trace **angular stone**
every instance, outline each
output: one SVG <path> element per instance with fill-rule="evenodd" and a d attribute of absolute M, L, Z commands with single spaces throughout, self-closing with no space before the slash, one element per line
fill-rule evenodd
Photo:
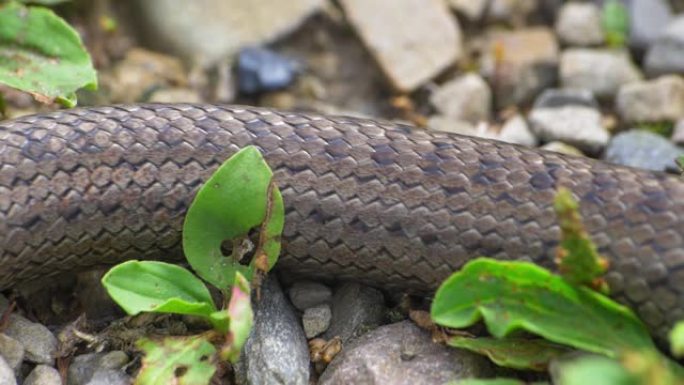
<path fill-rule="evenodd" d="M 410 92 L 438 74 L 462 56 L 462 39 L 459 25 L 443 1 L 435 0 L 395 0 L 390 5 L 382 0 L 341 0 L 340 4 L 344 10 L 349 21 L 354 27 L 394 87 L 399 91 Z"/>
<path fill-rule="evenodd" d="M 437 131 L 453 133 L 462 135 L 475 136 L 479 136 L 475 126 L 468 122 L 440 115 L 434 115 L 429 118 L 427 124 L 428 129 Z"/>
<path fill-rule="evenodd" d="M 285 2 L 278 0 L 200 0 L 189 2 L 181 0 L 135 0 L 135 8 L 145 33 L 141 34 L 152 47 L 177 54 L 184 58 L 198 61 L 210 65 L 237 52 L 243 47 L 252 45 L 259 46 L 274 40 L 292 31 L 302 24 L 308 17 L 319 10 L 325 4 L 325 0 L 289 0 Z"/>
<path fill-rule="evenodd" d="M 289 298 L 293 305 L 298 309 L 303 311 L 308 308 L 329 302 L 332 297 L 332 290 L 327 286 L 316 282 L 308 281 L 296 281 L 288 291 Z"/>
<path fill-rule="evenodd" d="M 105 353 L 92 353 L 79 355 L 74 358 L 68 370 L 67 376 L 69 385 L 82 385 L 91 384 L 91 381 L 94 381 L 96 375 L 100 377 L 122 377 L 109 372 L 118 372 L 122 375 L 126 375 L 120 369 L 130 361 L 126 353 L 122 351 L 113 351 Z"/>
<path fill-rule="evenodd" d="M 602 126 L 601 115 L 596 109 L 578 106 L 566 106 L 568 107 L 546 108 L 541 108 L 533 109 L 529 115 L 529 119 L 533 132 L 543 141 L 561 141 L 570 144 L 590 153 L 596 153 L 602 149 L 608 142 L 610 137 L 608 131 Z"/>
<path fill-rule="evenodd" d="M 624 85 L 619 90 L 616 101 L 616 108 L 620 117 L 625 123 L 646 122 L 676 121 L 684 117 L 684 79 L 675 75 L 669 75 L 650 81 L 638 82 Z"/>
<path fill-rule="evenodd" d="M 675 159 L 679 156 L 684 156 L 684 148 L 675 145 L 661 136 L 644 130 L 631 130 L 617 135 L 611 140 L 604 154 L 604 160 L 610 162 L 629 166 L 658 171 L 677 170 Z"/>
<path fill-rule="evenodd" d="M 481 121 L 489 121 L 492 107 L 492 93 L 487 83 L 477 74 L 470 73 L 454 79 L 440 86 L 430 97 L 430 101 L 441 114 L 454 119 L 464 120 L 469 122 L 475 124 Z"/>
<path fill-rule="evenodd" d="M 330 325 L 332 314 L 330 306 L 326 304 L 322 304 L 305 310 L 302 316 L 302 322 L 304 331 L 307 338 L 312 338 L 326 331 Z"/>
<path fill-rule="evenodd" d="M 560 67 L 560 75 L 562 86 L 566 88 L 577 88 L 590 90 L 596 97 L 603 98 L 612 97 L 622 85 L 640 80 L 642 76 L 638 69 L 632 61 L 628 52 L 619 50 L 579 48 L 572 48 L 564 51 L 561 56 Z"/>
<path fill-rule="evenodd" d="M 524 117 L 520 115 L 516 115 L 505 122 L 500 131 L 496 139 L 506 142 L 532 147 L 536 146 L 538 141 L 535 135 L 531 131 Z"/>
<path fill-rule="evenodd" d="M 591 91 L 584 89 L 574 89 L 547 89 L 535 99 L 534 108 L 549 108 L 567 106 L 582 106 L 597 109 L 600 107 L 593 95 Z"/>
<path fill-rule="evenodd" d="M 379 291 L 373 288 L 356 283 L 346 283 L 339 287 L 334 294 L 332 304 L 332 322 L 329 328 L 324 335 L 324 339 L 331 339 L 337 336 L 345 343 L 381 325 L 385 319 L 387 311 L 383 294 Z"/>
<path fill-rule="evenodd" d="M 563 5 L 559 13 L 555 28 L 560 40 L 568 45 L 583 46 L 600 45 L 604 40 L 604 34 L 601 22 L 601 12 L 597 5 L 590 2 L 583 3 L 575 2 L 568 2 Z"/>
<path fill-rule="evenodd" d="M 14 370 L 17 370 L 20 366 L 24 358 L 25 350 L 23 346 L 19 341 L 4 334 L 0 334 L 0 356 L 2 356 L 10 367 Z"/>
<path fill-rule="evenodd" d="M 8 325 L 5 334 L 21 343 L 25 350 L 25 357 L 28 361 L 39 364 L 53 364 L 58 342 L 55 336 L 44 326 L 38 323 L 34 323 L 19 315 L 13 314 L 10 315 Z"/>
<path fill-rule="evenodd" d="M 648 50 L 644 62 L 644 68 L 647 75 L 653 77 L 664 74 L 684 73 L 684 15 L 680 15 L 671 21 L 662 34 L 653 43 Z"/>
<path fill-rule="evenodd" d="M 488 377 L 493 375 L 493 368 L 485 357 L 464 350 L 451 348 L 432 342 L 429 332 L 420 329 L 408 320 L 395 324 L 383 326 L 361 337 L 345 347 L 335 358 L 322 375 L 319 382 L 320 385 L 354 384 L 379 385 L 389 384 L 396 385 L 414 385 L 443 384 L 460 379 Z"/>

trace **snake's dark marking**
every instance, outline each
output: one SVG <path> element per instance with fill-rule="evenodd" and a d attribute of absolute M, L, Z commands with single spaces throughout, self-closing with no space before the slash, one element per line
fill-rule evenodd
<path fill-rule="evenodd" d="M 524 258 L 549 266 L 560 235 L 551 203 L 557 188 L 566 185 L 581 202 L 581 211 L 590 234 L 612 263 L 608 279 L 617 299 L 632 306 L 661 338 L 675 321 L 684 317 L 684 182 L 680 178 L 481 139 L 424 131 L 386 122 L 275 111 L 251 107 L 200 105 L 134 105 L 67 110 L 0 123 L 0 287 L 85 267 L 113 263 L 132 258 L 179 258 L 182 218 L 198 187 L 227 157 L 250 143 L 259 146 L 273 170 L 286 204 L 285 250 L 278 266 L 284 273 L 363 281 L 386 288 L 429 292 L 467 260 L 482 255 L 505 259 Z"/>

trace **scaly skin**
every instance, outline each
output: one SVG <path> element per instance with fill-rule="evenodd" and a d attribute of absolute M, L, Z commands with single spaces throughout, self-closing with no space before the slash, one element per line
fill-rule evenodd
<path fill-rule="evenodd" d="M 482 139 L 426 131 L 392 123 L 348 118 L 283 112 L 251 107 L 203 105 L 135 105 L 67 110 L 0 122 L 0 287 L 86 267 L 142 258 L 168 259 L 179 258 L 182 218 L 198 187 L 224 159 L 249 143 L 259 146 L 274 171 L 286 205 L 284 252 L 278 267 L 284 274 L 359 280 L 387 289 L 428 292 L 469 259 L 482 255 L 504 259 L 525 258 L 550 267 L 559 235 L 551 203 L 558 186 L 568 186 L 579 200 L 587 228 L 603 254 L 612 261 L 608 280 L 617 299 L 634 307 L 655 334 L 664 336 L 674 322 L 684 315 L 684 181 L 676 176 L 654 173 Z"/>

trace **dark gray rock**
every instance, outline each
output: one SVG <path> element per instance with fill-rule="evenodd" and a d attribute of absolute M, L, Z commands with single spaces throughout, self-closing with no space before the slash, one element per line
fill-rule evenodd
<path fill-rule="evenodd" d="M 128 385 L 132 383 L 132 379 L 127 374 L 120 370 L 108 369 L 100 369 L 95 372 L 90 380 L 84 385 Z"/>
<path fill-rule="evenodd" d="M 26 378 L 23 383 L 23 385 L 62 385 L 62 381 L 59 372 L 55 369 L 49 366 L 43 365 L 37 365 Z"/>
<path fill-rule="evenodd" d="M 493 376 L 493 367 L 486 358 L 464 350 L 456 349 L 433 343 L 429 332 L 420 329 L 410 321 L 404 321 L 395 324 L 383 326 L 359 338 L 345 347 L 331 363 L 320 378 L 319 385 L 349 384 L 352 379 L 354 384 L 375 385 L 391 384 L 396 385 L 420 385 L 444 384 L 450 381 L 473 377 L 477 378 Z"/>
<path fill-rule="evenodd" d="M 288 291 L 289 298 L 294 306 L 298 309 L 303 311 L 308 308 L 329 302 L 332 297 L 332 292 L 329 287 L 320 283 L 309 281 L 296 281 Z"/>
<path fill-rule="evenodd" d="M 25 359 L 31 362 L 39 364 L 53 364 L 54 358 L 57 348 L 58 342 L 55 336 L 44 326 L 38 323 L 34 323 L 19 315 L 11 313 L 5 334 L 21 343 L 25 350 Z"/>
<path fill-rule="evenodd" d="M 1 356 L 0 358 L 0 384 L 5 385 L 15 385 L 17 384 L 14 372 L 7 363 Z"/>
<path fill-rule="evenodd" d="M 332 322 L 329 328 L 324 335 L 324 339 L 331 339 L 337 336 L 341 338 L 342 342 L 344 343 L 365 333 L 376 328 L 384 322 L 387 310 L 383 294 L 379 291 L 373 288 L 356 283 L 346 283 L 338 288 L 334 294 L 332 304 Z"/>
<path fill-rule="evenodd" d="M 23 346 L 19 341 L 4 334 L 0 334 L 0 354 L 11 368 L 16 371 L 20 366 L 24 358 L 25 354 L 25 350 Z"/>
<path fill-rule="evenodd" d="M 263 48 L 253 47 L 249 47 L 240 51 L 237 61 L 237 78 L 239 91 L 246 94 L 253 94 L 282 89 L 290 85 L 294 80 L 297 74 L 299 65 L 296 62 L 277 53 Z"/>
<path fill-rule="evenodd" d="M 298 318 L 295 314 L 294 310 L 286 299 L 277 280 L 271 275 L 265 281 L 261 290 L 261 301 L 255 305 L 255 322 L 249 338 L 244 347 L 240 360 L 236 366 L 236 379 L 238 384 L 278 384 L 307 385 L 309 378 L 309 353 L 306 339 Z"/>
<path fill-rule="evenodd" d="M 115 371 L 124 374 L 120 369 L 129 362 L 129 358 L 125 352 L 121 351 L 113 351 L 105 353 L 93 353 L 76 356 L 69 367 L 67 375 L 67 385 L 88 385 L 95 379 L 95 375 L 99 372 Z M 117 377 L 110 373 L 102 373 L 97 376 L 103 377 Z M 101 384 L 107 384 L 104 382 L 98 382 Z M 117 384 L 115 381 L 113 384 Z"/>
<path fill-rule="evenodd" d="M 598 109 L 599 105 L 591 91 L 584 89 L 547 89 L 540 94 L 535 101 L 534 108 L 549 108 L 567 106 L 571 105 L 588 107 Z"/>
<path fill-rule="evenodd" d="M 330 306 L 326 304 L 322 304 L 305 310 L 302 316 L 302 323 L 305 334 L 307 338 L 312 338 L 326 331 L 330 325 L 332 314 Z"/>
<path fill-rule="evenodd" d="M 666 27 L 674 17 L 669 3 L 665 0 L 632 0 L 626 3 L 629 14 L 629 44 L 631 48 L 643 52 L 662 35 Z"/>
<path fill-rule="evenodd" d="M 651 46 L 648 50 L 644 62 L 644 68 L 647 75 L 652 77 L 664 74 L 677 73 L 684 73 L 684 14 L 672 20 L 663 33 Z"/>
<path fill-rule="evenodd" d="M 632 130 L 617 135 L 612 139 L 605 152 L 604 159 L 609 162 L 646 169 L 659 171 L 672 170 L 678 170 L 674 160 L 679 156 L 684 155 L 684 148 L 675 145 L 666 139 L 656 134 L 642 130 Z"/>

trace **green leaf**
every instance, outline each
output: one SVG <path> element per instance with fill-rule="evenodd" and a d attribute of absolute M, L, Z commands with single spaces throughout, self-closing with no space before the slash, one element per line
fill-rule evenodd
<path fill-rule="evenodd" d="M 672 354 L 676 357 L 681 358 L 684 354 L 684 321 L 680 321 L 675 324 L 673 329 L 671 330 L 669 338 L 670 338 L 670 345 Z"/>
<path fill-rule="evenodd" d="M 676 159 L 676 162 L 683 173 L 684 173 L 684 156 L 681 156 Z"/>
<path fill-rule="evenodd" d="M 73 107 L 76 103 L 75 91 L 83 87 L 93 89 L 97 88 L 97 77 L 89 56 L 77 32 L 62 19 L 47 8 L 39 7 L 26 7 L 14 1 L 0 7 L 0 83 L 31 93 L 39 102 L 48 103 L 54 100 L 68 107 Z"/>
<path fill-rule="evenodd" d="M 431 314 L 435 323 L 452 328 L 464 328 L 483 318 L 492 336 L 502 338 L 517 330 L 525 330 L 557 343 L 614 357 L 622 350 L 630 349 L 654 348 L 653 343 L 643 325 L 629 309 L 596 292 L 584 287 L 574 287 L 561 278 L 540 267 L 528 262 L 506 262 L 485 258 L 479 258 L 466 264 L 461 271 L 454 273 L 439 288 L 432 303 Z"/>
<path fill-rule="evenodd" d="M 641 383 L 633 376 L 616 360 L 601 356 L 585 356 L 560 365 L 559 370 L 559 378 L 557 383 L 561 385 L 585 385 L 589 384 L 604 385 L 637 385 Z"/>
<path fill-rule="evenodd" d="M 45 6 L 52 6 L 71 1 L 72 0 L 19 0 L 19 2 L 26 4 L 37 4 Z"/>
<path fill-rule="evenodd" d="M 235 154 L 218 169 L 199 191 L 188 211 L 183 228 L 183 246 L 186 257 L 193 268 L 202 278 L 221 289 L 228 289 L 235 280 L 235 273 L 239 272 L 250 280 L 254 275 L 256 257 L 246 266 L 240 264 L 239 259 L 235 254 L 239 247 L 233 247 L 233 256 L 224 256 L 221 251 L 221 244 L 226 240 L 230 240 L 236 245 L 249 234 L 250 229 L 260 226 L 266 217 L 268 205 L 267 192 L 272 179 L 272 172 L 256 148 L 249 146 Z M 280 250 L 280 237 L 283 228 L 284 210 L 282 198 L 277 188 L 273 188 L 271 198 L 271 214 L 266 227 L 266 234 L 261 234 L 262 250 L 267 256 L 269 269 L 275 264 Z"/>
<path fill-rule="evenodd" d="M 607 0 L 604 4 L 602 14 L 602 24 L 608 45 L 612 47 L 619 48 L 624 47 L 627 39 L 629 28 L 629 15 L 625 6 L 618 0 Z"/>
<path fill-rule="evenodd" d="M 135 385 L 165 385 L 169 384 L 186 385 L 207 385 L 216 371 L 217 361 L 216 349 L 207 339 L 205 335 L 185 337 L 168 337 L 159 342 L 146 339 L 138 341 L 137 346 L 145 353 L 139 373 L 135 381 Z"/>
<path fill-rule="evenodd" d="M 152 261 L 141 261 L 131 260 L 118 265 L 109 270 L 102 279 L 102 283 L 110 295 L 128 314 L 133 315 L 143 312 L 158 312 L 194 315 L 209 318 L 216 309 L 210 294 L 206 286 L 190 272 L 182 267 L 167 263 Z"/>
<path fill-rule="evenodd" d="M 230 326 L 228 338 L 229 343 L 221 350 L 221 358 L 235 363 L 239 358 L 243 347 L 249 336 L 253 324 L 254 314 L 251 306 L 249 282 L 239 273 L 236 273 L 236 282 L 232 289 L 231 299 L 227 311 L 230 318 Z"/>
<path fill-rule="evenodd" d="M 561 188 L 556 195 L 554 203 L 555 210 L 558 217 L 561 231 L 561 240 L 557 254 L 557 259 L 561 276 L 572 284 L 590 286 L 604 293 L 608 291 L 607 285 L 600 279 L 607 269 L 607 260 L 599 255 L 595 245 L 583 227 L 577 203 L 568 189 Z"/>
<path fill-rule="evenodd" d="M 523 369 L 539 371 L 546 371 L 551 360 L 570 351 L 568 348 L 540 339 L 508 338 L 499 339 L 493 338 L 474 338 L 458 336 L 453 336 L 446 343 L 452 347 L 463 348 L 481 354 L 486 355 L 495 363 L 500 366 L 518 369 Z"/>

